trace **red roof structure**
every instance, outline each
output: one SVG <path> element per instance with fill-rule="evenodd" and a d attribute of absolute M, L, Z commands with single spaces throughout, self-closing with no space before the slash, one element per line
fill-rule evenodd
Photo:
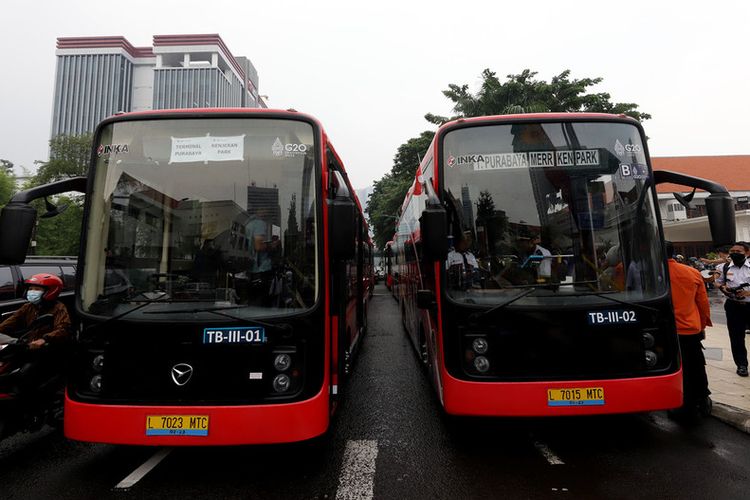
<path fill-rule="evenodd" d="M 697 156 L 675 157 L 651 157 L 653 170 L 669 170 L 711 180 L 723 185 L 731 192 L 735 191 L 750 191 L 750 155 L 729 155 L 725 156 Z M 684 186 L 666 183 L 657 185 L 657 193 L 686 192 L 692 190 Z"/>

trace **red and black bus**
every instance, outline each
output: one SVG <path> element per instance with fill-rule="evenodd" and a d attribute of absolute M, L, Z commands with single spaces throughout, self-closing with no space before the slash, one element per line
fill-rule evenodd
<path fill-rule="evenodd" d="M 639 123 L 625 116 L 568 113 L 495 116 L 456 120 L 440 127 L 420 166 L 421 173 L 404 202 L 393 246 L 397 256 L 402 317 L 412 343 L 426 365 L 446 413 L 457 415 L 540 416 L 634 412 L 679 407 L 682 400 L 681 368 L 655 184 L 665 181 L 694 186 L 713 192 L 707 205 L 714 239 L 717 244 L 734 240 L 733 201 L 722 185 L 670 172 L 652 172 L 644 131 Z"/>
<path fill-rule="evenodd" d="M 364 217 L 342 163 L 317 119 L 292 111 L 233 109 L 196 109 L 123 114 L 106 119 L 97 127 L 89 176 L 60 182 L 19 193 L 5 209 L 0 219 L 4 240 L 26 241 L 35 216 L 30 200 L 69 190 L 85 192 L 85 209 L 77 278 L 76 312 L 78 325 L 65 406 L 65 435 L 74 440 L 141 445 L 217 445 L 292 442 L 324 434 L 366 323 L 367 285 L 371 268 L 371 245 Z M 0 250 L 1 261 L 20 261 L 28 243 L 6 243 Z"/>

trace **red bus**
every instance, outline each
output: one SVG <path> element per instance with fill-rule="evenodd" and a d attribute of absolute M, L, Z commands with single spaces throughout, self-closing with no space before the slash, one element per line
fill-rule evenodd
<path fill-rule="evenodd" d="M 36 214 L 29 201 L 72 189 L 86 193 L 81 252 L 78 260 L 76 314 L 79 322 L 65 405 L 65 435 L 79 441 L 143 445 L 220 445 L 292 442 L 324 434 L 366 323 L 372 249 L 364 216 L 342 163 L 317 119 L 292 111 L 244 109 L 194 109 L 123 114 L 106 119 L 97 127 L 89 177 L 62 181 L 18 194 L 4 210 L 0 222 L 4 234 L 0 261 L 21 261 Z"/>
<path fill-rule="evenodd" d="M 404 323 L 412 342 L 426 366 L 443 407 L 449 415 L 546 416 L 636 412 L 679 407 L 682 400 L 681 368 L 655 184 L 669 181 L 712 191 L 707 207 L 715 244 L 729 243 L 734 237 L 733 201 L 723 187 L 708 181 L 670 172 L 652 172 L 643 127 L 626 116 L 566 113 L 495 116 L 456 120 L 440 127 L 420 166 L 421 174 L 405 199 L 393 246 L 398 255 L 399 295 Z"/>

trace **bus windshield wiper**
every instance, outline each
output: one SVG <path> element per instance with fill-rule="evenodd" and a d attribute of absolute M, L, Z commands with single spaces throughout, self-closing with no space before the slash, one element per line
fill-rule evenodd
<path fill-rule="evenodd" d="M 478 313 L 474 317 L 476 318 L 483 317 L 491 314 L 534 292 L 538 288 L 534 287 L 529 287 L 531 288 L 527 288 L 515 296 L 505 301 L 495 305 L 488 309 Z"/>
<path fill-rule="evenodd" d="M 108 318 L 101 323 L 92 326 L 92 328 L 99 328 L 109 323 L 113 322 L 126 316 L 138 310 L 143 308 L 148 305 L 159 302 L 169 303 L 173 301 L 169 300 L 165 300 L 165 298 L 171 297 L 166 293 L 158 297 L 141 302 L 135 307 L 117 315 Z"/>
<path fill-rule="evenodd" d="M 238 321 L 245 322 L 249 321 L 258 325 L 268 328 L 280 328 L 284 329 L 284 324 L 273 324 L 258 320 L 244 318 L 224 312 L 227 309 L 236 309 L 244 306 L 237 306 L 223 307 L 219 306 L 217 307 L 195 308 L 191 309 L 152 311 L 145 312 L 144 314 L 157 315 L 179 313 L 189 313 L 194 314 L 196 313 L 207 312 L 211 313 Z"/>
<path fill-rule="evenodd" d="M 628 302 L 628 301 L 609 296 L 609 294 L 614 293 L 620 293 L 618 292 L 589 292 L 591 293 L 581 294 L 582 295 L 591 295 L 609 300 L 620 304 L 643 309 L 653 312 L 659 312 L 659 310 L 653 307 L 640 304 L 636 302 Z"/>

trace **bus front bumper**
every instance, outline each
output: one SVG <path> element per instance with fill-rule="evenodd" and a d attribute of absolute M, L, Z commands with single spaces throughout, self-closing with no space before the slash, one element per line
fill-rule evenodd
<path fill-rule="evenodd" d="M 445 411 L 452 415 L 531 417 L 631 413 L 678 408 L 682 405 L 682 370 L 675 373 L 661 376 L 621 379 L 542 382 L 474 382 L 459 380 L 443 371 L 443 400 Z M 574 397 L 565 400 L 564 396 L 575 396 L 574 392 L 560 392 L 559 389 L 580 390 L 577 394 L 586 400 L 578 400 Z M 598 389 L 602 390 L 603 399 L 597 398 Z"/>
<path fill-rule="evenodd" d="M 95 404 L 73 401 L 66 393 L 64 425 L 65 436 L 70 439 L 88 442 L 134 445 L 175 446 L 214 446 L 283 443 L 307 440 L 323 434 L 327 429 L 329 422 L 329 397 L 325 387 L 313 398 L 301 402 L 244 406 L 150 406 Z M 181 416 L 208 417 L 206 429 L 188 431 L 198 435 L 181 435 L 179 429 L 172 435 L 157 434 L 171 431 L 147 428 L 149 416 Z"/>

